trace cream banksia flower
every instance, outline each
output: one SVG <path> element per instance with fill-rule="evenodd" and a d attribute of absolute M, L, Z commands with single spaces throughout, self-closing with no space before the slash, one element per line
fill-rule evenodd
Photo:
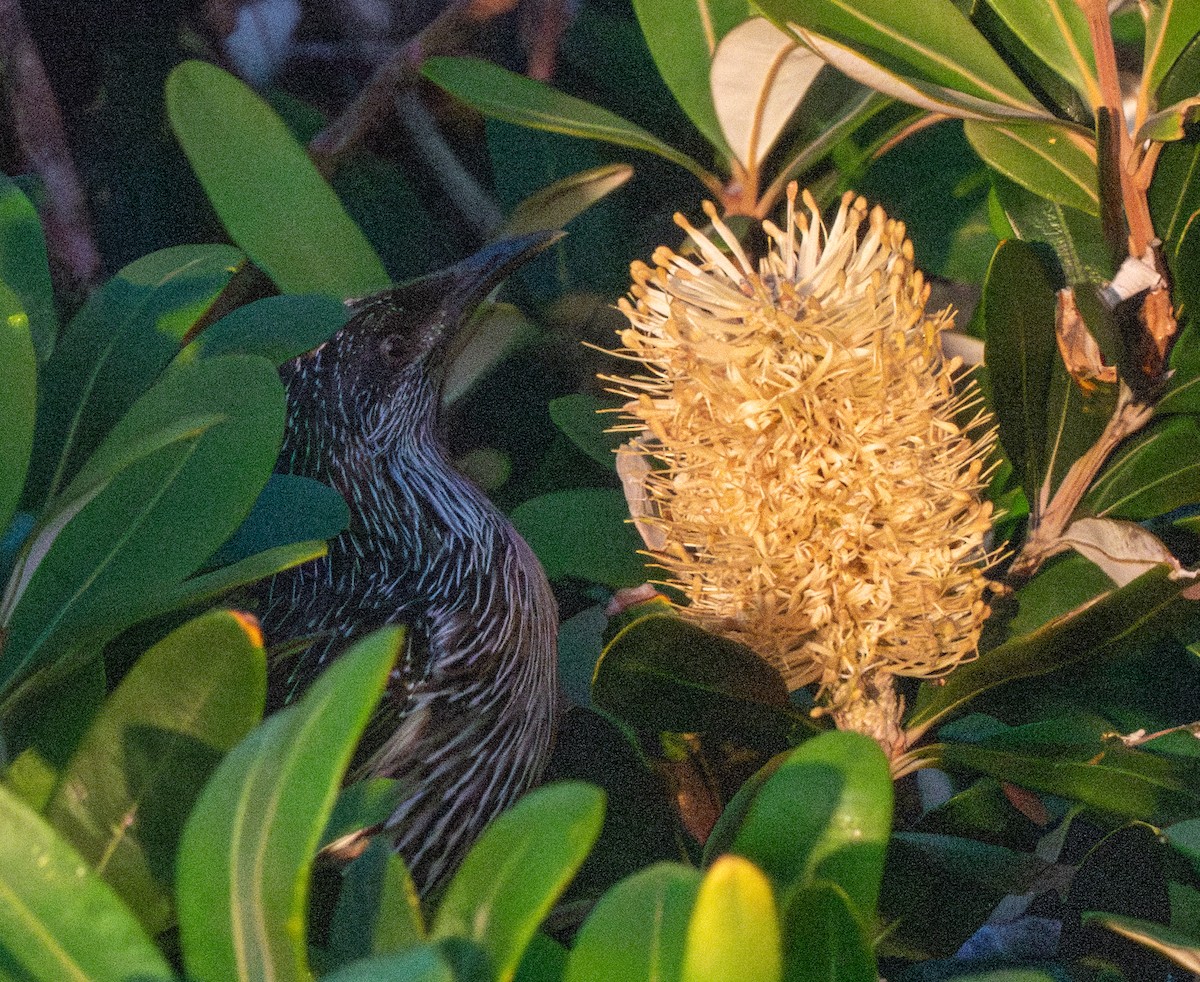
<path fill-rule="evenodd" d="M 777 667 L 791 688 L 818 683 L 818 705 L 842 726 L 870 733 L 895 753 L 903 748 L 893 676 L 937 678 L 973 656 L 985 617 L 992 505 L 981 497 L 995 436 L 959 360 L 942 358 L 938 335 L 952 324 L 950 311 L 926 316 L 927 288 L 902 225 L 848 193 L 828 229 L 807 190 L 798 213 L 795 185 L 789 188 L 786 228 L 763 222 L 770 252 L 755 266 L 709 202 L 704 208 L 727 252 L 677 215 L 699 253 L 695 261 L 660 246 L 653 264 L 633 263 L 631 296 L 618 304 L 630 322 L 616 354 L 639 364 L 639 369 L 616 382 L 634 438 L 620 451 L 631 510 L 669 584 L 687 596 L 682 616 L 750 647 Z M 974 412 L 966 431 L 957 421 Z"/>

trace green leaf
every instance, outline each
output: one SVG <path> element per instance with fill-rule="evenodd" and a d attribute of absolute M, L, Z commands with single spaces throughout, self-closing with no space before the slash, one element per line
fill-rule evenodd
<path fill-rule="evenodd" d="M 59 331 L 45 242 L 36 210 L 19 188 L 4 175 L 0 173 L 0 283 L 6 284 L 19 300 L 17 305 L 29 318 L 28 330 L 39 362 L 45 362 L 52 352 Z"/>
<path fill-rule="evenodd" d="M 616 588 L 644 583 L 647 574 L 637 554 L 642 542 L 628 519 L 628 510 L 622 493 L 613 489 L 578 488 L 543 495 L 521 504 L 511 514 L 513 524 L 537 554 L 549 580 L 572 576 Z"/>
<path fill-rule="evenodd" d="M 1135 941 L 1165 957 L 1189 972 L 1200 973 L 1200 939 L 1159 923 L 1102 912 L 1085 912 L 1082 917 L 1083 923 L 1100 925 L 1117 934 Z"/>
<path fill-rule="evenodd" d="M 342 837 L 370 826 L 381 824 L 390 817 L 404 797 L 404 789 L 397 780 L 386 778 L 368 778 L 356 781 L 341 790 L 320 841 L 320 847 L 323 849 Z"/>
<path fill-rule="evenodd" d="M 0 827 L 6 831 L 0 838 L 0 901 L 5 913 L 0 919 L 0 956 L 6 978 L 38 980 L 93 980 L 99 982 L 175 979 L 165 959 L 111 889 L 48 824 L 0 783 Z"/>
<path fill-rule="evenodd" d="M 786 24 L 829 39 L 873 61 L 885 71 L 940 88 L 948 99 L 958 92 L 1003 111 L 1029 115 L 1048 115 L 1037 101 L 963 13 L 949 0 L 929 0 L 919 5 L 898 4 L 883 0 L 765 0 L 756 4 L 761 11 L 782 26 Z"/>
<path fill-rule="evenodd" d="M 1200 873 L 1200 818 L 1192 818 L 1177 823 L 1165 829 L 1164 834 L 1165 838 L 1174 848 L 1187 857 L 1195 869 Z"/>
<path fill-rule="evenodd" d="M 72 320 L 38 382 L 41 392 L 34 458 L 25 499 L 32 507 L 60 490 L 136 400 L 143 395 L 177 353 L 184 337 L 226 285 L 244 258 L 238 250 L 222 245 L 172 247 L 135 260 L 95 292 Z"/>
<path fill-rule="evenodd" d="M 182 350 L 176 358 L 176 364 L 226 354 L 255 354 L 263 356 L 278 366 L 322 344 L 347 322 L 349 308 L 336 298 L 320 294 L 297 294 L 267 297 L 239 307 L 207 328 Z"/>
<path fill-rule="evenodd" d="M 235 563 L 254 555 L 282 546 L 299 542 L 333 539 L 349 525 L 349 510 L 343 498 L 337 491 L 313 479 L 297 475 L 271 474 L 250 512 L 230 537 L 209 560 L 208 567 L 215 567 Z"/>
<path fill-rule="evenodd" d="M 232 979 L 309 979 L 306 920 L 309 880 L 319 838 L 331 813 L 341 778 L 359 738 L 375 708 L 402 643 L 403 631 L 390 628 L 375 632 L 335 660 L 298 702 L 272 716 L 228 754 L 205 788 L 185 828 L 178 855 L 176 890 L 182 954 L 189 976 L 203 982 Z"/>
<path fill-rule="evenodd" d="M 425 929 L 418 896 L 411 877 L 402 859 L 384 838 L 374 838 L 363 853 L 343 871 L 343 884 L 330 925 L 329 951 L 342 963 L 374 955 L 401 953 L 416 947 L 425 939 Z"/>
<path fill-rule="evenodd" d="M 1162 147 L 1148 196 L 1155 231 L 1163 239 L 1163 251 L 1169 261 L 1175 258 L 1176 251 L 1186 227 L 1200 207 L 1200 140 L 1186 140 L 1167 144 Z"/>
<path fill-rule="evenodd" d="M 609 432 L 607 421 L 612 420 L 612 414 L 603 414 L 604 404 L 594 397 L 586 394 L 578 393 L 553 399 L 549 404 L 549 412 L 553 422 L 580 450 L 610 471 L 616 472 L 616 450 L 625 440 L 625 434 Z"/>
<path fill-rule="evenodd" d="M 4 421 L 0 429 L 0 536 L 7 529 L 17 508 L 23 489 L 33 446 L 37 401 L 37 359 L 29 321 L 18 297 L 0 279 L 0 420 Z M 0 185 L 0 223 L 3 223 L 3 189 Z"/>
<path fill-rule="evenodd" d="M 727 854 L 716 860 L 701 882 L 688 927 L 681 974 L 681 982 L 739 982 L 748 978 L 761 982 L 773 982 L 782 978 L 782 946 L 776 906 L 770 880 L 756 865 L 740 856 Z"/>
<path fill-rule="evenodd" d="M 577 216 L 633 178 L 634 168 L 625 164 L 606 164 L 577 173 L 553 182 L 520 202 L 497 231 L 495 237 L 513 236 L 564 228 Z"/>
<path fill-rule="evenodd" d="M 543 83 L 521 76 L 481 59 L 434 57 L 423 62 L 422 74 L 432 82 L 485 115 L 522 126 L 607 142 L 659 155 L 693 174 L 707 187 L 714 187 L 717 179 L 697 163 L 644 129 L 605 109 L 557 91 Z"/>
<path fill-rule="evenodd" d="M 441 396 L 443 407 L 452 405 L 466 394 L 508 355 L 523 344 L 539 338 L 539 332 L 521 310 L 512 304 L 500 302 L 486 302 L 480 306 L 464 334 L 456 338 L 456 349 L 446 370 Z"/>
<path fill-rule="evenodd" d="M 994 254 L 983 288 L 981 314 L 986 331 L 985 358 L 1001 443 L 1029 500 L 1036 501 L 1045 476 L 1044 454 L 1047 436 L 1046 401 L 1057 350 L 1055 338 L 1055 290 L 1038 249 L 1021 241 L 1003 241 Z"/>
<path fill-rule="evenodd" d="M 1058 488 L 1074 463 L 1099 439 L 1115 409 L 1117 397 L 1117 385 L 1100 384 L 1092 391 L 1087 391 L 1072 379 L 1061 358 L 1055 358 L 1046 410 L 1049 424 L 1045 458 L 1047 462 L 1047 489 L 1052 492 Z"/>
<path fill-rule="evenodd" d="M 1058 75 L 1068 80 L 1088 105 L 1095 107 L 1102 104 L 1089 28 L 1082 7 L 1074 0 L 989 0 L 989 5 L 1023 43 Z"/>
<path fill-rule="evenodd" d="M 177 845 L 187 815 L 219 759 L 260 721 L 265 701 L 266 661 L 258 626 L 243 615 L 217 610 L 184 624 L 146 652 L 107 700 L 63 774 L 46 813 L 52 823 L 121 895 L 152 936 L 163 930 L 171 921 L 170 887 Z"/>
<path fill-rule="evenodd" d="M 327 293 L 337 297 L 363 296 L 386 288 L 392 283 L 378 256 L 278 115 L 244 83 L 214 65 L 194 60 L 179 64 L 166 79 L 166 107 L 170 124 L 216 212 L 230 235 L 285 293 Z"/>
<path fill-rule="evenodd" d="M 1082 508 L 1097 516 L 1139 520 L 1167 513 L 1180 506 L 1200 502 L 1200 462 L 1195 452 L 1200 443 L 1200 427 L 1191 416 L 1174 416 L 1156 423 L 1121 446 L 1083 499 Z"/>
<path fill-rule="evenodd" d="M 1008 179 L 1036 194 L 1091 215 L 1099 215 L 1098 173 L 1094 148 L 1074 130 L 1060 124 L 1039 121 L 992 123 L 966 120 L 964 129 L 968 139 L 982 159 Z"/>
<path fill-rule="evenodd" d="M 783 913 L 785 948 L 783 977 L 790 980 L 835 979 L 839 982 L 875 982 L 879 978 L 868 935 L 855 915 L 849 898 L 841 888 L 829 882 L 817 882 L 796 890 Z"/>
<path fill-rule="evenodd" d="M 33 573 L 8 624 L 8 678 L 46 656 L 50 637 L 111 621 L 124 606 L 141 607 L 156 597 L 163 597 L 202 564 L 241 522 L 273 469 L 283 429 L 286 402 L 275 367 L 257 357 L 229 356 L 188 365 L 166 374 L 120 421 L 62 498 L 77 501 L 73 487 L 88 488 L 154 435 L 199 419 L 209 421 L 195 436 L 169 444 L 119 471 L 53 538 Z"/>
<path fill-rule="evenodd" d="M 750 806 L 746 818 L 733 843 L 733 851 L 752 860 L 768 873 L 785 908 L 796 890 L 820 880 L 831 881 L 845 891 L 857 915 L 867 921 L 874 917 L 882 878 L 884 854 L 891 829 L 892 787 L 888 763 L 877 742 L 853 731 L 828 732 L 812 738 L 793 751 L 763 785 Z"/>
<path fill-rule="evenodd" d="M 633 7 L 655 65 L 680 106 L 708 141 L 723 155 L 730 153 L 714 108 L 709 80 L 714 51 L 721 40 L 749 16 L 749 4 L 743 0 L 634 0 Z"/>
<path fill-rule="evenodd" d="M 405 982 L 456 982 L 456 976 L 442 954 L 433 945 L 422 945 L 401 953 L 387 954 L 357 961 L 338 970 L 321 976 L 322 982 L 388 982 L 393 979 Z"/>
<path fill-rule="evenodd" d="M 688 926 L 702 877 L 699 871 L 680 864 L 662 862 L 644 869 L 618 882 L 601 897 L 580 929 L 568 959 L 564 982 L 593 982 L 598 979 L 676 982 L 680 977 Z"/>
<path fill-rule="evenodd" d="M 595 670 L 592 686 L 592 702 L 635 728 L 681 732 L 710 731 L 761 736 L 788 732 L 793 726 L 808 724 L 807 718 L 791 710 L 786 685 L 776 670 L 748 648 L 703 630 L 673 614 L 652 614 L 638 618 L 619 632 L 603 652 Z"/>
<path fill-rule="evenodd" d="M 1177 603 L 1182 584 L 1169 579 L 1169 570 L 1164 566 L 1147 573 L 1122 588 L 1114 590 L 1080 610 L 1051 620 L 1030 633 L 1013 639 L 981 655 L 977 660 L 958 667 L 946 680 L 944 685 L 923 687 L 906 724 L 912 734 L 923 732 L 939 719 L 961 710 L 969 700 L 1005 682 L 1037 677 L 1079 663 L 1094 663 L 1104 658 L 1116 658 L 1146 640 L 1146 625 L 1152 625 Z"/>
<path fill-rule="evenodd" d="M 1200 9 L 1186 0 L 1160 0 L 1145 6 L 1146 26 L 1146 36 L 1143 65 L 1143 78 L 1141 89 L 1145 92 L 1155 92 L 1176 61 L 1200 31 Z"/>
<path fill-rule="evenodd" d="M 605 795 L 596 787 L 579 782 L 558 782 L 531 792 L 491 822 L 452 879 L 439 906 L 432 926 L 431 939 L 466 938 L 486 951 L 493 977 L 501 982 L 511 982 L 524 951 L 542 921 L 586 857 L 600 831 L 605 808 Z"/>

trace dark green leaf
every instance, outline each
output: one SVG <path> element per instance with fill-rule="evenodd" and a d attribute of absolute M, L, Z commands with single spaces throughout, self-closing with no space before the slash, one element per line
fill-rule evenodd
<path fill-rule="evenodd" d="M 128 265 L 92 295 L 71 322 L 39 380 L 41 393 L 34 460 L 25 497 L 31 508 L 62 489 L 113 426 L 147 390 L 178 351 L 183 338 L 226 285 L 244 258 L 238 250 L 223 245 L 178 246 L 148 255 Z"/>
<path fill-rule="evenodd" d="M 783 978 L 793 982 L 820 979 L 837 980 L 841 982 L 875 982 L 879 977 L 868 936 L 862 924 L 856 917 L 846 892 L 832 883 L 819 881 L 799 888 L 792 896 L 782 914 L 785 940 Z"/>
<path fill-rule="evenodd" d="M 174 68 L 166 82 L 166 108 L 173 130 L 223 224 L 233 238 L 285 293 L 327 293 L 337 297 L 361 296 L 387 288 L 392 282 L 375 252 L 279 116 L 244 83 L 212 64 L 190 60 Z"/>
<path fill-rule="evenodd" d="M 425 61 L 421 70 L 425 77 L 485 115 L 523 126 L 612 143 L 656 154 L 688 170 L 709 187 L 716 179 L 694 161 L 642 128 L 605 109 L 557 91 L 543 83 L 521 76 L 479 59 L 434 57 Z"/>
<path fill-rule="evenodd" d="M 208 567 L 215 567 L 235 563 L 254 555 L 282 546 L 307 541 L 332 539 L 348 526 L 349 513 L 346 503 L 337 491 L 315 480 L 297 475 L 272 474 L 254 504 L 253 508 L 233 534 L 209 560 Z"/>
<path fill-rule="evenodd" d="M 922 732 L 939 719 L 960 710 L 976 696 L 1006 682 L 1040 676 L 1075 664 L 1119 657 L 1146 640 L 1146 629 L 1176 604 L 1187 603 L 1177 598 L 1182 584 L 1169 578 L 1165 565 L 1148 572 L 1122 588 L 1114 590 L 1077 612 L 1057 617 L 1028 634 L 1013 639 L 981 655 L 976 661 L 960 666 L 946 679 L 945 685 L 923 687 L 906 725 L 914 732 Z"/>
<path fill-rule="evenodd" d="M 984 161 L 1010 180 L 1040 196 L 1092 215 L 1099 215 L 1098 173 L 1094 151 L 1075 130 L 1059 124 L 1039 121 L 1029 122 L 996 123 L 967 120 L 964 127 L 968 139 Z"/>
<path fill-rule="evenodd" d="M 750 649 L 699 628 L 674 615 L 657 613 L 642 617 L 620 631 L 604 651 L 595 669 L 592 687 L 593 702 L 635 728 L 683 732 L 712 731 L 775 737 L 809 721 L 789 707 L 787 688 L 779 673 Z"/>
<path fill-rule="evenodd" d="M 389 627 L 371 635 L 333 662 L 297 703 L 273 715 L 228 754 L 204 790 L 184 830 L 177 863 L 176 892 L 183 960 L 191 977 L 204 982 L 241 978 L 309 979 L 305 918 L 310 874 L 319 839 L 331 813 L 343 772 L 379 699 L 403 640 L 403 631 Z"/>
<path fill-rule="evenodd" d="M 1142 70 L 1144 74 L 1143 87 L 1145 91 L 1154 92 L 1188 45 L 1200 32 L 1200 9 L 1185 0 L 1162 0 L 1145 8 L 1146 24 L 1146 45 Z"/>
<path fill-rule="evenodd" d="M 686 934 L 702 875 L 693 868 L 673 863 L 658 863 L 622 880 L 603 895 L 580 929 L 568 960 L 564 982 L 593 982 L 598 979 L 671 982 L 680 978 Z"/>
<path fill-rule="evenodd" d="M 701 882 L 688 926 L 680 982 L 741 982 L 746 979 L 773 982 L 782 979 L 782 948 L 778 914 L 770 880 L 754 863 L 734 854 L 726 854 L 716 860 Z"/>
<path fill-rule="evenodd" d="M 121 982 L 175 979 L 166 961 L 113 891 L 48 824 L 0 783 L 0 827 L 5 830 L 0 839 L 0 894 L 3 898 L 4 917 L 0 917 L 0 958 L 6 978 L 50 982 L 69 979 Z"/>
<path fill-rule="evenodd" d="M 1195 454 L 1200 442 L 1200 427 L 1192 417 L 1175 416 L 1154 424 L 1119 448 L 1083 500 L 1082 507 L 1092 514 L 1105 517 L 1139 520 L 1167 513 L 1178 507 L 1200 501 L 1200 459 Z"/>
<path fill-rule="evenodd" d="M 4 175 L 0 173 L 0 281 L 12 290 L 29 320 L 28 329 L 39 362 L 46 362 L 56 342 L 58 327 L 45 243 L 36 210 L 21 190 Z"/>
<path fill-rule="evenodd" d="M 1024 242 L 1010 241 L 1000 244 L 989 268 L 982 297 L 982 316 L 986 331 L 985 357 L 1001 442 L 1029 501 L 1036 501 L 1045 476 L 1045 450 L 1047 434 L 1046 403 L 1057 348 L 1055 338 L 1055 290 L 1038 249 Z"/>
<path fill-rule="evenodd" d="M 374 955 L 406 952 L 424 941 L 425 931 L 418 895 L 404 862 L 384 838 L 377 838 L 344 870 L 342 887 L 330 926 L 329 952 L 342 963 Z"/>
<path fill-rule="evenodd" d="M 592 168 L 556 181 L 538 191 L 518 204 L 497 232 L 496 236 L 513 236 L 565 228 L 572 220 L 633 177 L 634 169 L 626 164 L 608 164 Z"/>
<path fill-rule="evenodd" d="M 266 662 L 258 626 L 243 615 L 218 610 L 187 623 L 148 650 L 105 703 L 64 773 L 46 816 L 119 893 L 153 936 L 169 925 L 171 918 L 170 890 L 176 847 L 189 811 L 220 758 L 260 721 L 265 700 Z"/>
<path fill-rule="evenodd" d="M 364 828 L 383 823 L 392 813 L 403 798 L 403 790 L 396 780 L 384 778 L 371 778 L 357 781 L 343 789 L 338 797 L 327 825 L 322 835 L 320 845 L 324 848 L 343 836 Z"/>
<path fill-rule="evenodd" d="M 550 416 L 555 425 L 582 451 L 610 471 L 616 472 L 616 450 L 626 439 L 625 434 L 608 432 L 608 427 L 616 421 L 613 414 L 600 414 L 605 405 L 594 397 L 586 394 L 572 394 L 552 400 L 549 405 Z"/>
<path fill-rule="evenodd" d="M 494 978 L 511 978 L 539 924 L 582 864 L 600 831 L 604 813 L 604 794 L 596 787 L 579 782 L 558 782 L 531 792 L 493 820 L 473 847 L 449 884 L 433 922 L 431 936 L 434 940 L 462 937 L 481 947 L 487 954 Z"/>
<path fill-rule="evenodd" d="M 1165 837 L 1170 844 L 1189 859 L 1196 871 L 1200 873 L 1200 819 L 1194 818 L 1185 820 L 1175 824 L 1164 830 Z"/>
<path fill-rule="evenodd" d="M 422 945 L 400 953 L 381 955 L 352 963 L 334 972 L 320 976 L 324 982 L 391 982 L 396 979 L 410 982 L 461 982 L 438 949 L 431 945 Z"/>
<path fill-rule="evenodd" d="M 534 937 L 524 953 L 515 975 L 514 982 L 563 982 L 568 954 L 567 948 L 540 930 Z"/>
<path fill-rule="evenodd" d="M 1200 973 L 1200 939 L 1156 922 L 1101 912 L 1088 912 L 1083 915 L 1083 922 L 1098 924 L 1117 934 L 1137 942 L 1169 959 L 1190 973 Z"/>
<path fill-rule="evenodd" d="M 18 297 L 0 279 L 0 420 L 4 421 L 0 429 L 0 536 L 7 529 L 17 508 L 24 485 L 33 445 L 37 400 L 37 359 L 29 321 Z M 3 223 L 3 189 L 0 185 L 0 223 Z"/>
<path fill-rule="evenodd" d="M 1101 99 L 1090 33 L 1084 11 L 1075 0 L 989 0 L 989 5 L 1032 52 L 1053 69 L 1056 74 L 1068 80 L 1089 105 L 1098 105 Z"/>
<path fill-rule="evenodd" d="M 628 509 L 621 491 L 610 489 L 578 488 L 544 495 L 523 503 L 512 512 L 513 523 L 534 550 L 551 580 L 570 576 L 614 587 L 633 586 L 645 582 L 647 574 L 637 553 L 642 542 L 629 520 Z"/>
<path fill-rule="evenodd" d="M 888 762 L 875 740 L 857 733 L 844 731 L 824 733 L 798 746 L 766 781 L 754 799 L 733 844 L 733 851 L 751 859 L 768 873 L 784 906 L 790 905 L 793 891 L 820 880 L 830 881 L 846 892 L 857 915 L 867 921 L 874 917 L 883 871 L 884 852 L 891 831 L 892 787 Z"/>
<path fill-rule="evenodd" d="M 1186 226 L 1195 212 L 1200 209 L 1200 140 L 1185 140 L 1166 144 L 1162 148 L 1148 196 L 1155 231 L 1163 241 L 1164 254 L 1171 260 Z"/>
<path fill-rule="evenodd" d="M 1048 490 L 1052 492 L 1058 488 L 1074 463 L 1095 444 L 1103 432 L 1116 406 L 1117 385 L 1101 384 L 1090 391 L 1086 390 L 1070 376 L 1061 358 L 1057 356 L 1054 360 L 1046 411 L 1049 423 L 1045 456 L 1048 475 Z"/>
<path fill-rule="evenodd" d="M 258 354 L 279 365 L 322 344 L 344 325 L 349 315 L 349 308 L 335 297 L 319 294 L 298 294 L 263 298 L 238 308 L 208 327 L 179 353 L 176 363 L 225 354 Z"/>

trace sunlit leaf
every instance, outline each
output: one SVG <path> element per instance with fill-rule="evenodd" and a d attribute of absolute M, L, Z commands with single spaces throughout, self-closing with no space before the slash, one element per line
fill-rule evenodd
<path fill-rule="evenodd" d="M 1146 5 L 1146 39 L 1143 63 L 1143 78 L 1141 88 L 1143 92 L 1155 92 L 1172 67 L 1188 45 L 1200 32 L 1200 8 L 1187 0 L 1157 0 Z"/>
<path fill-rule="evenodd" d="M 24 311 L 29 320 L 28 330 L 39 362 L 44 362 L 52 352 L 59 331 L 45 242 L 36 210 L 25 195 L 4 174 L 0 173 L 0 281 L 10 289 L 17 299 L 17 306 Z M 4 309 L 3 314 L 8 317 L 9 311 Z"/>
<path fill-rule="evenodd" d="M 391 280 L 375 252 L 306 153 L 273 109 L 243 82 L 213 64 L 194 60 L 179 64 L 168 77 L 165 91 L 167 115 L 173 130 L 223 224 L 233 238 L 285 293 L 327 293 L 337 297 L 363 296 L 391 286 Z"/>
<path fill-rule="evenodd" d="M 1086 912 L 1083 916 L 1084 923 L 1098 924 L 1117 934 L 1142 944 L 1192 973 L 1200 973 L 1200 939 L 1159 923 L 1102 912 Z"/>
<path fill-rule="evenodd" d="M 1178 561 L 1162 542 L 1146 528 L 1134 522 L 1094 518 L 1082 518 L 1071 523 L 1063 533 L 1062 541 L 1100 567 L 1117 586 L 1123 586 L 1158 564 L 1166 564 L 1176 570 L 1180 569 Z"/>
<path fill-rule="evenodd" d="M 1075 0 L 989 0 L 989 5 L 1028 48 L 1059 75 L 1067 79 L 1091 107 L 1102 105 L 1089 27 L 1082 8 Z"/>
<path fill-rule="evenodd" d="M 720 43 L 713 59 L 711 72 L 712 100 L 725 138 L 744 167 L 753 174 L 757 172 L 825 62 L 818 55 L 764 18 L 753 18 L 735 28 Z"/>
<path fill-rule="evenodd" d="M 1086 145 L 1075 132 L 1060 124 L 1044 122 L 1006 122 L 1002 124 L 985 123 L 968 120 L 963 124 L 966 134 L 973 147 L 986 162 L 1010 180 L 1041 196 L 1093 215 L 1099 215 L 1098 174 L 1094 147 Z"/>
<path fill-rule="evenodd" d="M 26 980 L 94 980 L 98 982 L 127 982 L 133 978 L 150 982 L 175 979 L 164 957 L 112 890 L 64 840 L 36 813 L 20 801 L 0 782 L 0 827 L 5 830 L 0 839 L 0 899 L 5 913 L 0 919 L 0 941 L 5 977 Z"/>
<path fill-rule="evenodd" d="M 298 702 L 270 717 L 228 754 L 206 786 L 185 827 L 178 855 L 176 893 L 182 953 L 189 977 L 208 982 L 241 979 L 310 979 L 307 949 L 306 911 L 312 864 L 318 842 L 336 798 L 341 776 L 382 692 L 402 642 L 402 630 L 390 628 L 372 634 L 335 660 Z"/>
<path fill-rule="evenodd" d="M 761 982 L 773 982 L 782 978 L 782 946 L 776 906 L 770 882 L 765 874 L 751 862 L 737 855 L 727 854 L 716 860 L 700 884 L 688 929 L 680 979 L 684 982 L 739 982 L 748 978 Z"/>

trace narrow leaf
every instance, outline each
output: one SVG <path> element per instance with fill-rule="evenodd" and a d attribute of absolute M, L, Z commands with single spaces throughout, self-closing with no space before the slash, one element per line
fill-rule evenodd
<path fill-rule="evenodd" d="M 204 790 L 185 827 L 179 851 L 176 888 L 182 952 L 188 975 L 204 982 L 232 979 L 308 979 L 306 912 L 310 874 L 318 842 L 333 807 L 342 774 L 377 703 L 402 642 L 402 630 L 388 628 L 370 635 L 336 660 L 298 702 L 272 716 L 228 754 Z"/>
<path fill-rule="evenodd" d="M 418 896 L 411 877 L 402 859 L 383 838 L 377 838 L 344 870 L 342 887 L 330 926 L 329 952 L 339 960 L 347 962 L 375 955 L 404 952 L 417 946 L 424 940 L 425 930 Z"/>
<path fill-rule="evenodd" d="M 1094 147 L 1087 145 L 1068 128 L 1060 124 L 1034 121 L 1026 122 L 985 123 L 969 120 L 963 124 L 967 138 L 983 160 L 1007 178 L 1036 194 L 1092 215 L 1099 215 L 1098 172 Z"/>
<path fill-rule="evenodd" d="M 272 108 L 240 80 L 212 64 L 189 60 L 175 67 L 166 81 L 166 107 L 171 126 L 216 211 L 231 236 L 285 293 L 326 293 L 342 298 L 369 294 L 392 285 L 380 259 L 309 158 Z"/>
<path fill-rule="evenodd" d="M 1085 912 L 1082 917 L 1083 922 L 1098 924 L 1117 934 L 1137 942 L 1165 957 L 1187 971 L 1200 974 L 1200 940 L 1168 926 L 1154 922 L 1102 912 Z"/>
<path fill-rule="evenodd" d="M 0 536 L 7 529 L 18 505 L 24 485 L 33 445 L 37 400 L 37 357 L 28 319 L 19 298 L 0 280 L 0 420 L 4 421 L 0 429 Z M 0 210 L 4 208 L 4 198 L 0 197 Z"/>
<path fill-rule="evenodd" d="M 29 332 L 39 362 L 45 362 L 53 350 L 59 332 L 45 242 L 36 210 L 28 199 L 10 179 L 0 173 L 0 283 L 6 284 L 18 300 L 18 305 L 29 317 Z"/>
<path fill-rule="evenodd" d="M 1089 27 L 1082 8 L 1076 0 L 989 0 L 989 5 L 1028 48 L 1060 76 L 1066 79 L 1092 108 L 1102 105 Z"/>
<path fill-rule="evenodd" d="M 1096 516 L 1139 520 L 1167 513 L 1178 507 L 1200 501 L 1200 461 L 1194 453 L 1200 443 L 1200 427 L 1191 416 L 1173 416 L 1153 425 L 1119 448 L 1083 500 L 1082 507 Z"/>
<path fill-rule="evenodd" d="M 1144 56 L 1142 89 L 1146 92 L 1155 92 L 1179 57 L 1200 31 L 1200 8 L 1186 0 L 1158 0 L 1145 6 L 1146 24 L 1146 36 Z"/>
<path fill-rule="evenodd" d="M 496 237 L 521 235 L 564 228 L 577 216 L 633 178 L 634 168 L 625 164 L 607 164 L 580 172 L 559 180 L 541 189 L 518 204 L 497 232 Z"/>
<path fill-rule="evenodd" d="M 739 982 L 746 979 L 773 982 L 782 978 L 782 946 L 776 906 L 770 882 L 765 874 L 751 862 L 739 856 L 728 854 L 717 859 L 701 882 L 688 928 L 681 975 L 682 982 Z"/>

